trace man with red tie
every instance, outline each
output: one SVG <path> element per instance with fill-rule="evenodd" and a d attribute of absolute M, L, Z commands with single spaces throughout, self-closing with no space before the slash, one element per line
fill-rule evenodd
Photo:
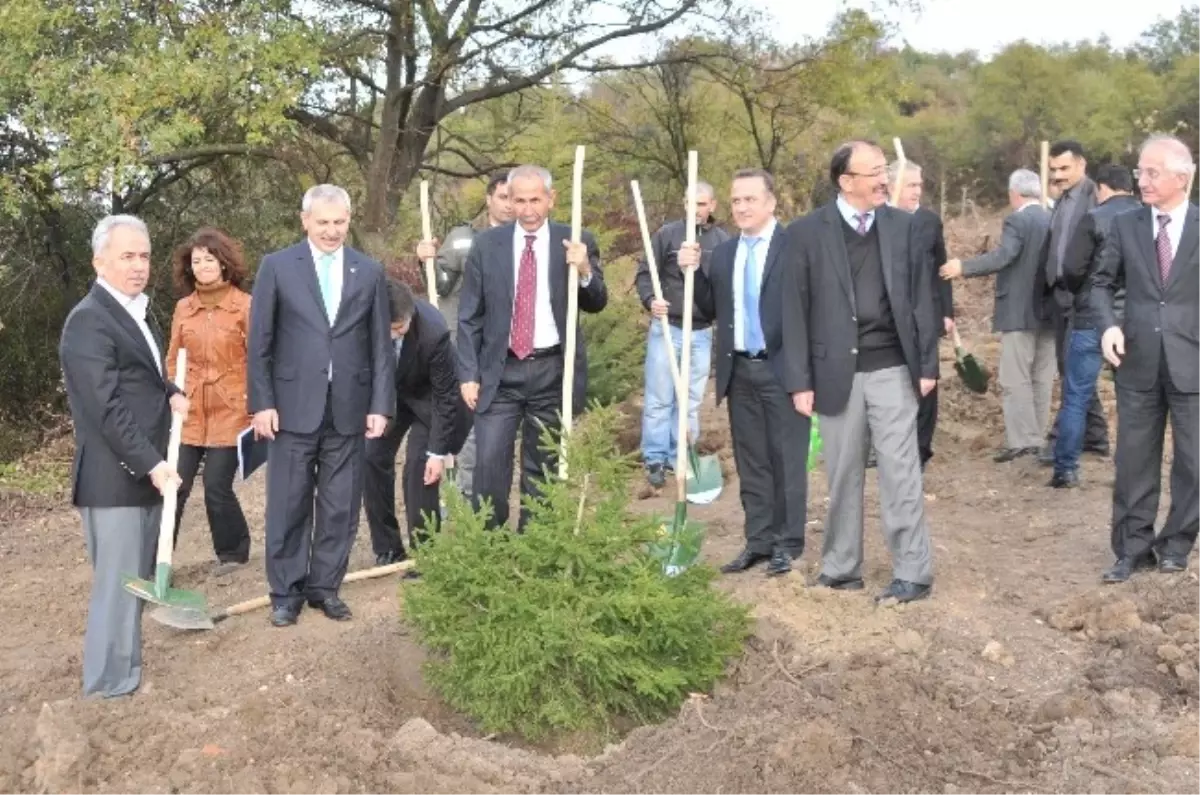
<path fill-rule="evenodd" d="M 477 234 L 468 256 L 460 300 L 457 342 L 463 398 L 475 413 L 476 459 L 473 501 L 476 508 L 491 503 L 493 527 L 507 524 L 517 432 L 520 428 L 522 456 L 521 495 L 536 495 L 538 481 L 557 470 L 556 456 L 538 447 L 543 424 L 557 431 L 560 421 L 565 355 L 575 356 L 575 380 L 572 398 L 575 413 L 583 411 L 587 364 L 583 334 L 577 330 L 575 351 L 565 352 L 568 268 L 573 266 L 578 272 L 578 308 L 584 312 L 602 312 L 608 299 L 595 238 L 585 230 L 578 245 L 570 242 L 570 227 L 548 221 L 556 196 L 548 170 L 535 166 L 520 166 L 508 174 L 510 201 L 517 220 Z M 517 532 L 523 529 L 529 515 L 522 509 Z"/>

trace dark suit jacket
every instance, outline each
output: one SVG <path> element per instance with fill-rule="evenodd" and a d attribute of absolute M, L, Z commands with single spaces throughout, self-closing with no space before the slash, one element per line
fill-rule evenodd
<path fill-rule="evenodd" d="M 100 284 L 95 284 L 84 298 L 69 312 L 61 336 L 59 354 L 74 427 L 73 504 L 82 507 L 115 507 L 152 506 L 162 499 L 148 477 L 149 471 L 165 460 L 171 421 L 169 397 L 178 391 L 156 364 L 140 328 L 122 305 Z M 159 357 L 165 356 L 158 338 Z"/>
<path fill-rule="evenodd" d="M 694 287 L 694 298 L 697 305 L 704 307 L 707 314 L 715 318 L 716 398 L 718 404 L 727 396 L 731 379 L 735 329 L 734 282 L 734 266 L 740 234 L 717 246 L 713 251 L 708 272 L 697 268 Z M 782 335 L 782 317 L 779 297 L 781 281 L 781 253 L 786 246 L 787 235 L 783 224 L 777 224 L 763 264 L 759 308 L 760 322 L 767 350 L 772 350 L 772 340 L 778 340 Z"/>
<path fill-rule="evenodd" d="M 423 299 L 416 299 L 414 315 L 405 336 L 396 370 L 397 418 L 406 410 L 430 430 L 428 452 L 438 455 L 457 454 L 465 441 L 473 420 L 461 396 L 455 352 L 449 330 L 439 310 Z"/>
<path fill-rule="evenodd" d="M 496 394 L 508 355 L 515 287 L 513 240 L 517 228 L 514 222 L 479 232 L 468 254 L 459 306 L 459 326 L 457 341 L 460 381 L 480 383 L 480 389 L 476 412 L 484 412 Z M 566 344 L 567 277 L 568 268 L 563 242 L 570 239 L 570 226 L 551 222 L 548 266 L 551 307 L 562 345 Z M 590 232 L 583 231 L 581 237 L 588 250 L 593 274 L 588 286 L 578 288 L 578 304 L 580 312 L 599 313 L 607 305 L 607 291 L 601 266 L 599 247 Z M 586 348 L 582 332 L 577 330 L 575 357 L 574 411 L 583 411 L 587 380 Z"/>
<path fill-rule="evenodd" d="M 1116 385 L 1136 390 L 1150 390 L 1159 384 L 1160 356 L 1164 355 L 1173 384 L 1179 391 L 1194 394 L 1200 391 L 1200 260 L 1198 256 L 1198 212 L 1196 204 L 1189 204 L 1180 242 L 1165 287 L 1161 280 L 1154 241 L 1157 229 L 1151 207 L 1145 207 L 1115 216 L 1093 280 L 1092 304 L 1099 320 L 1098 329 L 1105 330 L 1118 324 L 1112 305 L 1114 293 L 1122 282 L 1126 289 L 1124 320 L 1121 325 L 1125 339 L 1125 354 L 1116 373 Z"/>
<path fill-rule="evenodd" d="M 928 276 L 931 280 L 934 312 L 939 324 L 939 336 L 945 336 L 945 329 L 943 318 L 954 318 L 952 281 L 941 279 L 938 272 L 941 266 L 947 262 L 947 256 L 942 219 L 934 212 L 924 207 L 919 207 L 913 214 L 912 232 L 916 240 L 913 245 L 916 250 L 927 253 L 927 260 L 930 265 Z M 923 274 L 920 270 L 913 273 L 918 279 Z"/>
<path fill-rule="evenodd" d="M 993 332 L 1032 331 L 1045 327 L 1045 308 L 1043 302 L 1047 290 L 1043 268 L 1043 258 L 1049 243 L 1050 213 L 1039 205 L 1033 204 L 1013 212 L 1005 219 L 999 246 L 994 250 L 963 262 L 963 275 L 969 277 L 996 274 Z"/>
<path fill-rule="evenodd" d="M 1065 287 L 1075 295 L 1074 312 L 1071 323 L 1073 329 L 1096 329 L 1098 320 L 1091 306 L 1091 280 L 1097 266 L 1113 219 L 1118 215 L 1142 207 L 1141 202 L 1133 195 L 1121 194 L 1113 196 L 1084 215 L 1075 230 L 1074 236 L 1068 246 L 1063 265 L 1063 280 Z M 1123 314 L 1124 290 L 1122 285 L 1114 294 L 1113 311 L 1119 319 Z"/>
<path fill-rule="evenodd" d="M 365 432 L 367 414 L 391 416 L 395 409 L 394 356 L 390 333 L 390 316 L 383 266 L 347 246 L 343 250 L 343 287 L 339 306 L 332 329 L 323 304 L 309 242 L 305 242 L 265 256 L 260 265 L 253 286 L 248 354 L 249 412 L 254 413 L 268 409 L 278 410 L 280 430 L 296 433 L 312 433 L 320 427 L 324 414 L 327 394 L 332 388 L 334 426 L 339 434 L 351 435 Z M 333 366 L 332 383 L 328 375 L 331 362 Z"/>
<path fill-rule="evenodd" d="M 789 393 L 814 390 L 817 414 L 838 415 L 847 403 L 856 369 L 858 334 L 852 276 L 846 248 L 843 227 L 845 223 L 834 200 L 791 224 L 787 231 L 788 245 L 781 289 L 782 332 L 778 349 L 769 348 L 770 358 L 783 388 Z M 942 320 L 934 314 L 931 281 L 913 276 L 930 268 L 926 253 L 913 247 L 912 215 L 884 205 L 875 211 L 885 287 L 906 363 L 918 396 L 920 378 L 938 378 L 938 329 Z"/>

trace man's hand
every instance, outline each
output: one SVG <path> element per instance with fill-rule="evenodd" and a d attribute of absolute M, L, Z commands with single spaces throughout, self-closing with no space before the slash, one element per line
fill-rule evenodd
<path fill-rule="evenodd" d="M 921 378 L 919 382 L 921 395 L 923 397 L 927 396 L 937 386 L 937 379 Z"/>
<path fill-rule="evenodd" d="M 425 240 L 418 243 L 416 251 L 418 258 L 423 261 L 436 258 L 437 253 L 438 241 L 437 237 L 430 240 Z"/>
<path fill-rule="evenodd" d="M 165 495 L 168 488 L 174 489 L 178 489 L 181 483 L 181 479 L 175 469 L 168 462 L 162 461 L 150 471 L 149 476 L 154 486 L 161 494 Z"/>
<path fill-rule="evenodd" d="M 424 485 L 429 486 L 435 484 L 441 479 L 445 466 L 444 458 L 437 456 L 428 456 L 424 474 Z"/>
<path fill-rule="evenodd" d="M 1102 337 L 1101 344 L 1104 357 L 1114 368 L 1119 367 L 1121 363 L 1121 359 L 1125 354 L 1125 341 L 1122 329 L 1116 325 L 1106 330 Z"/>
<path fill-rule="evenodd" d="M 693 270 L 700 265 L 701 257 L 701 250 L 698 243 L 684 244 L 681 246 L 677 256 L 677 263 L 682 271 Z"/>
<path fill-rule="evenodd" d="M 956 326 L 954 319 L 950 317 L 944 317 L 943 319 L 944 329 L 946 334 L 952 334 Z"/>
<path fill-rule="evenodd" d="M 591 274 L 591 265 L 587 250 L 586 244 L 582 243 L 574 243 L 569 240 L 565 240 L 564 245 L 566 252 L 566 257 L 568 264 L 576 269 L 580 279 L 587 279 Z"/>
<path fill-rule="evenodd" d="M 273 440 L 279 428 L 278 412 L 274 409 L 267 409 L 253 414 L 252 426 L 254 429 L 256 440 L 266 438 L 264 439 Z"/>
<path fill-rule="evenodd" d="M 186 397 L 181 393 L 176 393 L 170 397 L 169 402 L 170 407 L 173 412 L 180 415 L 186 420 L 190 407 L 190 403 Z"/>
<path fill-rule="evenodd" d="M 464 401 L 470 410 L 475 411 L 478 400 L 480 386 L 478 382 L 465 382 L 460 386 L 461 393 Z"/>
<path fill-rule="evenodd" d="M 650 306 L 652 315 L 656 318 L 665 317 L 668 313 L 670 305 L 666 300 L 653 299 Z"/>
<path fill-rule="evenodd" d="M 805 416 L 811 417 L 813 412 L 814 404 L 814 391 L 810 390 L 792 393 L 792 401 L 795 411 Z"/>
<path fill-rule="evenodd" d="M 366 438 L 371 439 L 376 439 L 382 437 L 386 430 L 388 419 L 386 416 L 377 414 L 368 414 L 366 420 Z"/>
<path fill-rule="evenodd" d="M 956 258 L 948 261 L 939 269 L 939 274 L 943 280 L 952 280 L 961 277 L 963 273 L 962 263 L 960 259 Z"/>

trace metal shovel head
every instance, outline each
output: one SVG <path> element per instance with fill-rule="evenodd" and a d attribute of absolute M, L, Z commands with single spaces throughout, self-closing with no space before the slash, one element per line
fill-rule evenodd
<path fill-rule="evenodd" d="M 164 607 L 188 610 L 198 610 L 207 612 L 207 602 L 204 596 L 199 592 L 168 587 L 161 587 L 155 582 L 131 576 L 123 576 L 123 583 L 126 590 L 141 599 Z"/>
<path fill-rule="evenodd" d="M 722 490 L 723 484 L 722 470 L 718 459 L 716 455 L 698 456 L 694 450 L 689 450 L 689 464 L 686 483 L 686 498 L 689 503 L 701 505 L 710 504 L 718 498 Z"/>
<path fill-rule="evenodd" d="M 988 390 L 989 376 L 972 354 L 963 354 L 961 352 L 955 364 L 955 369 L 960 378 L 970 391 L 980 394 L 985 394 Z"/>
<path fill-rule="evenodd" d="M 651 546 L 649 550 L 652 556 L 662 563 L 664 575 L 671 577 L 683 572 L 698 560 L 706 529 L 702 524 L 688 519 L 686 515 L 687 503 L 676 503 L 674 519 L 669 525 L 666 521 L 661 523 L 659 537 Z"/>
<path fill-rule="evenodd" d="M 207 630 L 215 628 L 215 624 L 206 609 L 189 608 L 174 606 L 158 606 L 151 613 L 151 618 L 164 625 L 183 630 Z"/>

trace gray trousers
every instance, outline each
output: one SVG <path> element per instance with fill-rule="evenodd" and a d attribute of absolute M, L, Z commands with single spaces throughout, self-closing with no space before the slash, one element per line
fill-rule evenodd
<path fill-rule="evenodd" d="M 1049 418 L 1053 383 L 1057 367 L 1055 349 L 1055 336 L 1053 330 L 1046 329 L 1035 331 L 1015 331 L 1002 333 L 999 379 L 1003 397 L 1003 409 L 1007 447 L 1011 449 L 1040 448 L 1046 435 Z"/>
<path fill-rule="evenodd" d="M 137 575 L 148 579 L 154 576 L 156 547 L 162 508 L 161 504 L 151 507 L 126 507 L 80 508 L 86 546 L 93 573 L 83 653 L 83 696 L 113 697 L 129 694 L 139 687 L 142 672 L 141 621 L 143 601 L 126 591 L 122 584 L 122 575 Z"/>
<path fill-rule="evenodd" d="M 847 405 L 839 415 L 819 416 L 830 499 L 823 540 L 822 573 L 836 580 L 860 579 L 863 556 L 864 487 L 868 445 L 873 445 L 876 454 L 883 532 L 893 560 L 893 578 L 923 585 L 932 583 L 932 557 L 928 526 L 925 518 L 923 484 L 917 435 L 918 398 L 906 367 L 894 367 L 872 372 L 855 374 Z"/>

